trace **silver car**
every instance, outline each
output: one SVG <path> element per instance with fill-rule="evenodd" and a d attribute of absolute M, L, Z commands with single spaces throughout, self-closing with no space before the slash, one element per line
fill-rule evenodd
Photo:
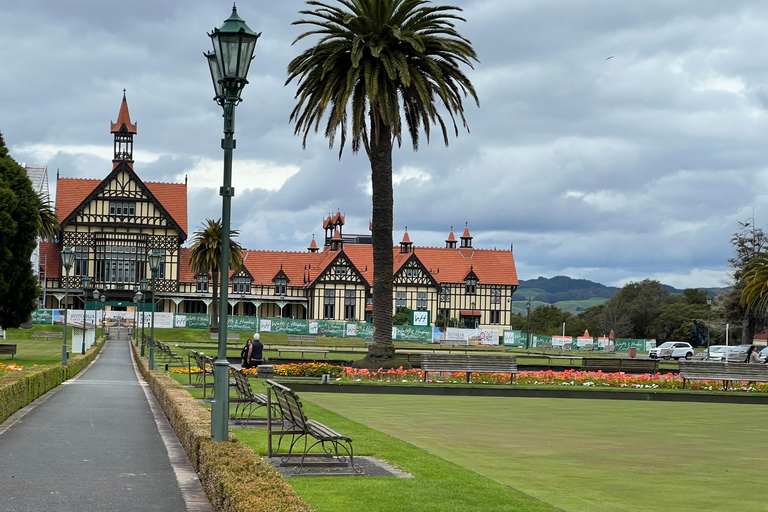
<path fill-rule="evenodd" d="M 658 347 L 654 348 L 649 351 L 649 357 L 653 359 L 659 358 L 660 359 L 669 359 L 671 358 L 676 360 L 681 358 L 690 359 L 693 357 L 694 349 L 689 343 L 683 342 L 666 342 Z"/>
<path fill-rule="evenodd" d="M 717 345 L 709 347 L 708 351 L 709 355 L 708 360 L 713 361 L 727 361 L 728 354 L 733 347 L 734 346 Z"/>

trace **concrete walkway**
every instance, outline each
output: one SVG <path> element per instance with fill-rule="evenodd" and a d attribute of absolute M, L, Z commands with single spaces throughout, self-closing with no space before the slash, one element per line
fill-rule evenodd
<path fill-rule="evenodd" d="M 46 510 L 110 511 L 178 511 L 211 512 L 211 507 L 194 472 L 154 397 L 143 379 L 136 373 L 127 341 L 112 340 L 107 342 L 100 354 L 90 367 L 12 416 L 0 425 L 0 511 L 27 512 Z"/>

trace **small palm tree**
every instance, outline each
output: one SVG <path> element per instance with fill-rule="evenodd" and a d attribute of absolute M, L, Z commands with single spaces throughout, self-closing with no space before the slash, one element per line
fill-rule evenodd
<path fill-rule="evenodd" d="M 59 220 L 51 201 L 42 197 L 39 197 L 40 204 L 38 222 L 38 236 L 44 240 L 54 240 L 58 238 L 60 229 Z"/>
<path fill-rule="evenodd" d="M 764 311 L 768 305 L 768 252 L 758 252 L 743 268 L 741 281 L 744 285 L 740 302 L 750 310 Z"/>
<path fill-rule="evenodd" d="M 211 331 L 218 330 L 218 282 L 221 258 L 222 238 L 222 226 L 221 219 L 216 220 L 206 219 L 205 223 L 193 235 L 190 259 L 191 268 L 195 272 L 211 272 L 213 284 L 211 321 L 210 326 Z M 231 230 L 229 250 L 229 268 L 236 273 L 243 265 L 241 244 L 231 239 L 239 235 L 238 230 Z M 222 280 L 226 280 L 229 276 L 222 276 Z"/>
<path fill-rule="evenodd" d="M 297 38 L 295 42 L 310 36 L 319 36 L 320 40 L 289 63 L 287 84 L 297 79 L 296 105 L 289 118 L 296 123 L 295 133 L 303 135 L 304 148 L 309 134 L 318 131 L 322 118 L 328 116 L 324 132 L 332 148 L 336 135 L 340 135 L 339 158 L 350 136 L 353 154 L 364 148 L 371 165 L 372 191 L 372 234 L 374 267 L 373 298 L 374 341 L 360 366 L 390 366 L 394 358 L 394 346 L 391 339 L 393 272 L 393 210 L 392 153 L 394 140 L 401 146 L 403 129 L 408 131 L 414 151 L 419 147 L 419 132 L 423 127 L 428 142 L 432 123 L 440 126 L 444 142 L 448 146 L 448 129 L 438 110 L 439 104 L 448 112 L 455 132 L 458 136 L 457 116 L 466 128 L 462 98 L 470 95 L 479 105 L 474 87 L 460 68 L 461 63 L 471 67 L 477 56 L 470 43 L 455 30 L 454 22 L 464 20 L 456 14 L 462 9 L 449 6 L 432 6 L 428 0 L 338 0 L 339 6 L 311 0 L 306 3 L 316 9 L 299 11 L 308 18 L 295 21 L 294 25 L 310 25 L 312 29 Z"/>

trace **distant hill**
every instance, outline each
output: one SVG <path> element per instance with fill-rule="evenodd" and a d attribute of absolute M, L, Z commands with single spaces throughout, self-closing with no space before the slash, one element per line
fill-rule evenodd
<path fill-rule="evenodd" d="M 615 295 L 621 289 L 617 287 L 611 287 L 585 279 L 575 279 L 565 276 L 556 276 L 551 278 L 539 277 L 535 279 L 520 281 L 516 296 L 526 299 L 530 298 L 534 301 L 549 304 L 554 304 L 566 301 L 590 301 L 583 306 L 570 303 L 570 308 L 582 310 L 597 303 L 601 303 Z M 726 288 L 698 288 L 702 290 L 706 290 L 708 294 L 714 296 L 728 289 Z M 662 283 L 663 288 L 674 294 L 682 294 L 684 291 Z M 590 299 L 603 299 L 594 301 Z"/>

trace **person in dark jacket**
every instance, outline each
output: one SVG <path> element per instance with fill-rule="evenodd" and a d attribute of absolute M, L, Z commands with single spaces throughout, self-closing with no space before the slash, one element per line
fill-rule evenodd
<path fill-rule="evenodd" d="M 263 345 L 260 341 L 260 337 L 259 333 L 255 333 L 254 335 L 250 353 L 248 360 L 251 366 L 249 367 L 254 368 L 263 363 Z"/>
<path fill-rule="evenodd" d="M 251 339 L 248 339 L 245 346 L 241 349 L 241 365 L 244 370 L 251 367 L 249 364 L 249 358 L 252 351 L 252 344 Z"/>

